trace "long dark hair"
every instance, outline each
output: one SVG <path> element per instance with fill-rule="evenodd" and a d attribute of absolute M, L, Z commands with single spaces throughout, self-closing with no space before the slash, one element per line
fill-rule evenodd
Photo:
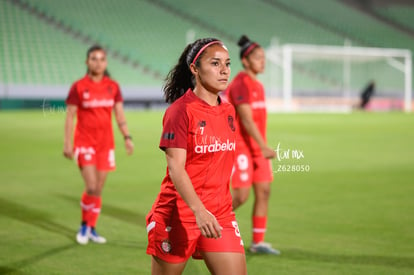
<path fill-rule="evenodd" d="M 94 44 L 96 45 L 92 45 L 87 51 L 86 58 L 88 59 L 91 53 L 95 51 L 101 51 L 105 52 L 106 55 L 106 51 L 101 45 L 97 44 Z M 104 75 L 105 76 L 110 77 L 109 71 L 106 69 L 105 68 Z M 89 73 L 89 69 L 87 67 L 87 73 Z"/>
<path fill-rule="evenodd" d="M 187 45 L 179 58 L 177 63 L 170 71 L 165 79 L 165 83 L 163 88 L 165 100 L 168 103 L 172 103 L 183 95 L 189 88 L 194 89 L 194 77 L 190 69 L 190 65 L 193 61 L 195 57 L 204 46 L 211 42 L 220 40 L 213 38 L 202 38 L 204 39 L 199 39 L 194 42 Z M 204 52 L 202 52 L 198 57 L 194 64 L 199 68 L 201 58 Z"/>
<path fill-rule="evenodd" d="M 257 43 L 255 42 L 250 40 L 246 35 L 242 35 L 239 39 L 238 44 L 240 48 L 240 59 L 241 59 L 248 56 L 249 54 L 253 52 L 253 50 L 259 47 L 262 47 Z"/>

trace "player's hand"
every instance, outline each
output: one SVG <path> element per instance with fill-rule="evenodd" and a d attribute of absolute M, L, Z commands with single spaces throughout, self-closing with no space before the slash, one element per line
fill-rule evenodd
<path fill-rule="evenodd" d="M 125 146 L 127 154 L 130 155 L 133 153 L 134 149 L 134 145 L 131 139 L 126 139 L 125 142 Z"/>
<path fill-rule="evenodd" d="M 212 213 L 205 209 L 204 209 L 199 212 L 195 213 L 197 226 L 198 226 L 200 230 L 202 235 L 208 238 L 221 238 L 222 234 L 221 236 L 222 227 L 221 227 Z"/>
<path fill-rule="evenodd" d="M 276 157 L 276 151 L 271 148 L 267 146 L 261 149 L 262 151 L 263 156 L 268 159 L 272 159 Z"/>
<path fill-rule="evenodd" d="M 73 159 L 73 148 L 71 144 L 65 144 L 64 146 L 63 153 L 64 157 L 69 159 Z"/>

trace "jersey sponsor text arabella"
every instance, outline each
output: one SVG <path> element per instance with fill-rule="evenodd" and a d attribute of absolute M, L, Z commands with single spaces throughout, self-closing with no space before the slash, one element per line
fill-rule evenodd
<path fill-rule="evenodd" d="M 103 99 L 97 100 L 99 99 L 92 99 L 94 100 L 84 101 L 82 102 L 82 106 L 85 108 L 90 108 L 107 107 L 111 107 L 114 105 L 115 101 L 112 99 Z"/>
<path fill-rule="evenodd" d="M 222 143 L 221 143 L 216 140 L 215 143 L 211 144 L 199 145 L 195 146 L 195 153 L 209 153 L 223 151 L 235 151 L 236 143 L 234 142 L 230 142 L 230 140 L 228 138 L 227 141 Z"/>

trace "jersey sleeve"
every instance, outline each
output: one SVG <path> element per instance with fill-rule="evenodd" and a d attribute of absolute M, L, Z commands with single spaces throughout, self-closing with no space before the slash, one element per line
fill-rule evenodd
<path fill-rule="evenodd" d="M 79 95 L 76 88 L 76 83 L 74 83 L 71 87 L 67 98 L 66 99 L 65 103 L 68 105 L 74 105 L 79 106 L 80 104 L 80 100 Z"/>
<path fill-rule="evenodd" d="M 123 98 L 120 88 L 118 84 L 116 84 L 116 91 L 114 99 L 115 102 L 123 102 Z"/>
<path fill-rule="evenodd" d="M 233 82 L 229 91 L 228 90 L 228 95 L 232 103 L 236 106 L 245 103 L 250 103 L 249 86 L 246 82 L 246 78 L 242 77 L 244 78 L 240 78 L 236 80 L 238 81 Z"/>
<path fill-rule="evenodd" d="M 170 148 L 180 148 L 187 149 L 188 124 L 189 122 L 186 110 L 183 106 L 172 105 L 167 109 L 163 119 L 163 129 L 160 142 L 159 148 L 163 150 Z"/>

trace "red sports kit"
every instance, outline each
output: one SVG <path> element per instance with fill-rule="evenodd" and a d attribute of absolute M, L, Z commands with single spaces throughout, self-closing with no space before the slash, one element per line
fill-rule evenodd
<path fill-rule="evenodd" d="M 236 160 L 232 177 L 232 188 L 249 187 L 254 183 L 272 182 L 273 178 L 273 174 L 271 161 L 263 157 L 260 148 L 254 139 L 250 136 L 239 121 L 238 128 L 240 129 L 237 141 Z M 263 86 L 260 82 L 252 78 L 246 72 L 240 72 L 234 79 L 224 93 L 230 103 L 236 106 L 242 104 L 249 104 L 251 108 L 253 119 L 262 136 L 266 140 L 266 130 L 267 116 L 265 98 L 265 94 Z"/>
<path fill-rule="evenodd" d="M 97 169 L 103 171 L 115 170 L 114 139 L 112 125 L 112 113 L 115 103 L 123 101 L 119 86 L 116 82 L 106 76 L 99 82 L 93 82 L 87 74 L 86 76 L 74 83 L 71 88 L 65 104 L 77 106 L 77 122 L 74 137 L 74 149 L 75 157 L 80 167 L 88 165 L 96 165 Z"/>
<path fill-rule="evenodd" d="M 244 253 L 243 244 L 232 207 L 232 199 L 229 186 L 236 146 L 236 124 L 234 107 L 228 103 L 222 102 L 217 106 L 211 106 L 196 96 L 192 90 L 188 90 L 183 96 L 175 101 L 167 110 L 164 116 L 160 147 L 163 151 L 168 148 L 181 148 L 186 150 L 186 170 L 197 194 L 208 211 L 212 213 L 222 228 L 222 238 L 216 239 L 205 238 L 201 234 L 196 222 L 194 214 L 176 190 L 169 176 L 168 171 L 161 185 L 161 190 L 151 210 L 147 216 L 147 229 L 149 242 L 146 252 L 168 262 L 175 263 L 184 262 L 191 256 L 199 258 L 199 252 L 235 252 Z"/>

